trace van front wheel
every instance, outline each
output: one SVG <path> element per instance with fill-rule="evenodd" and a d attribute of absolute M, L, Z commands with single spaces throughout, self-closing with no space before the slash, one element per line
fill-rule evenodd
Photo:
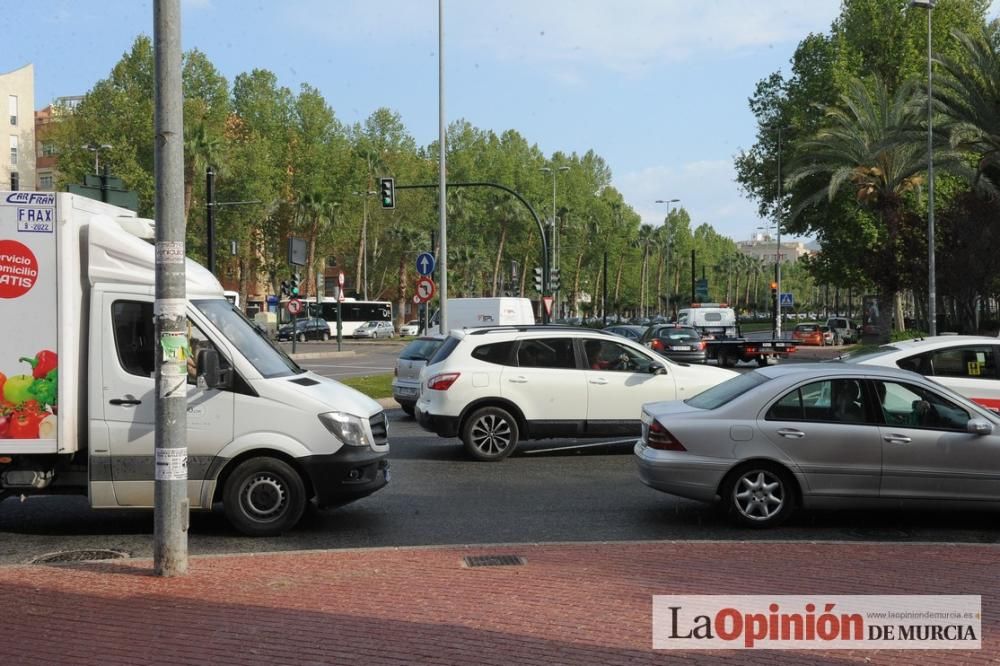
<path fill-rule="evenodd" d="M 261 457 L 249 459 L 239 464 L 226 481 L 223 498 L 224 510 L 229 521 L 240 532 L 249 536 L 274 536 L 279 535 L 295 526 L 303 514 L 307 498 L 304 484 L 298 473 L 289 464 L 274 458 Z"/>

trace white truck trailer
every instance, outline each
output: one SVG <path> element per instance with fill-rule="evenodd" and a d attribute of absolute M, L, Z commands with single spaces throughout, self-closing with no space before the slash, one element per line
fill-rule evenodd
<path fill-rule="evenodd" d="M 130 211 L 66 193 L 0 192 L 0 511 L 5 497 L 65 493 L 85 494 L 94 508 L 152 508 L 154 493 L 154 354 L 165 352 L 154 338 L 154 226 Z M 389 481 L 387 419 L 379 404 L 351 388 L 303 369 L 272 344 L 225 297 L 221 285 L 205 268 L 186 260 L 188 334 L 187 484 L 190 509 L 209 510 L 220 501 L 233 526 L 247 535 L 274 535 L 294 527 L 310 500 L 322 507 L 342 504 L 377 491 Z"/>

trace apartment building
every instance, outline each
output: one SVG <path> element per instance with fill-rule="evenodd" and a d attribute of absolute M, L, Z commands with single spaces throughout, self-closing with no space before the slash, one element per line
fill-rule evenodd
<path fill-rule="evenodd" d="M 0 104 L 4 104 L 7 111 L 6 118 L 0 124 L 7 131 L 0 133 L 0 141 L 6 144 L 7 150 L 0 153 L 0 188 L 14 190 L 34 190 L 36 183 L 34 97 L 34 71 L 32 63 L 18 69 L 0 74 Z"/>

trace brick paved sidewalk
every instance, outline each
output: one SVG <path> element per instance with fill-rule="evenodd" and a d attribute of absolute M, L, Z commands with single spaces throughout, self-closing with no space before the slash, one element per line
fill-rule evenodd
<path fill-rule="evenodd" d="M 846 663 L 994 663 L 1000 660 L 1000 605 L 992 592 L 1000 569 L 1000 548 L 984 545 L 663 542 L 634 544 L 593 544 L 357 550 L 191 558 L 190 575 L 170 580 L 154 577 L 150 560 L 92 564 L 0 567 L 0 664 L 445 664 Z M 979 594 L 983 594 L 982 651 L 658 652 L 651 651 L 651 596 L 655 594 Z M 463 555 L 516 554 L 526 559 L 524 566 L 465 568 Z"/>

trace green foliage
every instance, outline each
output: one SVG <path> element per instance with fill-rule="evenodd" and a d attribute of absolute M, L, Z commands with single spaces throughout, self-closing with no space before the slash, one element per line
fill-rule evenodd
<path fill-rule="evenodd" d="M 927 337 L 927 331 L 905 329 L 903 330 L 896 330 L 891 333 L 890 338 L 890 342 L 894 342 Z"/>

